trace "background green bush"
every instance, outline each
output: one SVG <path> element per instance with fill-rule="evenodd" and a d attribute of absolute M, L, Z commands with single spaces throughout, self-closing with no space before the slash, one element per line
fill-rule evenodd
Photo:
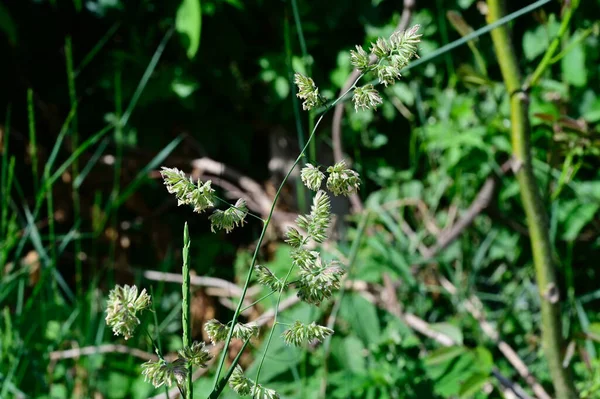
<path fill-rule="evenodd" d="M 67 358 L 65 350 L 115 344 L 151 351 L 143 335 L 124 343 L 112 338 L 103 321 L 104 296 L 116 282 L 152 288 L 158 324 L 149 316 L 146 328 L 159 334 L 166 353 L 180 348 L 179 284 L 144 279 L 144 270 L 179 273 L 181 264 L 181 227 L 187 219 L 192 234 L 191 265 L 197 274 L 237 282 L 248 267 L 248 254 L 261 229 L 255 221 L 229 235 L 211 235 L 206 219 L 177 206 L 157 179 L 157 167 L 166 163 L 192 173 L 192 160 L 210 157 L 259 182 L 269 196 L 281 177 L 269 165 L 276 151 L 293 158 L 314 117 L 299 113 L 291 71 L 310 74 L 328 99 L 335 98 L 351 71 L 348 50 L 392 33 L 401 18 L 402 3 L 388 0 L 297 2 L 297 19 L 291 1 L 194 1 L 8 1 L 0 5 L 0 109 L 4 111 L 0 132 L 1 149 L 0 286 L 0 397 L 68 397 L 145 398 L 156 394 L 139 374 L 140 359 L 116 350 Z M 501 397 L 505 377 L 530 390 L 466 306 L 474 295 L 483 303 L 487 320 L 519 355 L 544 389 L 553 390 L 540 345 L 539 306 L 525 221 L 515 176 L 500 169 L 510 155 L 508 94 L 504 87 L 489 34 L 465 44 L 408 70 L 401 82 L 384 90 L 384 105 L 377 111 L 354 112 L 349 103 L 342 124 L 344 150 L 363 180 L 360 197 L 371 214 L 364 237 L 356 232 L 360 216 L 340 214 L 339 242 L 331 248 L 331 256 L 347 256 L 355 239 L 359 248 L 348 274 L 367 288 L 347 291 L 337 297 L 336 333 L 328 345 L 306 349 L 272 347 L 262 377 L 285 397 L 318 398 L 325 380 L 328 398 L 394 398 Z M 583 397 L 600 396 L 598 285 L 600 182 L 599 168 L 600 74 L 598 29 L 599 1 L 581 3 L 567 34 L 561 39 L 560 56 L 531 93 L 530 111 L 535 172 L 550 221 L 550 233 L 558 263 L 568 361 Z M 480 1 L 417 1 L 411 22 L 422 24 L 422 59 L 469 31 L 486 25 Z M 556 1 L 510 22 L 522 71 L 531 74 L 559 29 L 561 8 Z M 462 234 L 434 257 L 424 256 L 466 211 L 488 178 L 496 180 L 492 201 Z M 201 321 L 216 316 L 226 321 L 232 312 L 206 289 L 197 290 L 193 304 L 195 338 L 202 338 Z M 288 250 L 274 230 L 260 260 L 274 271 L 287 270 Z M 308 159 L 331 164 L 331 117 L 326 118 Z M 447 348 L 406 324 L 406 314 L 422 319 L 454 343 Z M 330 309 L 320 314 L 300 304 L 282 313 L 282 321 L 328 319 Z M 292 183 L 279 209 L 297 213 L 306 209 L 306 200 Z M 196 383 L 197 398 L 212 388 L 212 378 L 202 377 Z M 274 305 L 268 299 L 250 318 Z M 251 369 L 254 356 L 247 356 L 243 364 Z M 457 289 L 453 293 L 444 288 L 444 279 Z M 509 12 L 525 6 L 513 0 Z M 261 354 L 260 339 L 253 353 Z M 284 139 L 287 149 L 275 145 Z"/>

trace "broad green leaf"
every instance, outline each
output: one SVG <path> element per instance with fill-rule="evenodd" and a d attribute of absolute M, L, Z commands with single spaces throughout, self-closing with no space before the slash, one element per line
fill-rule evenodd
<path fill-rule="evenodd" d="M 187 53 L 188 59 L 193 59 L 196 54 L 200 44 L 201 30 L 201 19 L 202 13 L 200 0 L 183 0 L 177 11 L 176 18 L 176 29 L 182 36 Z"/>
<path fill-rule="evenodd" d="M 430 366 L 434 366 L 442 364 L 451 360 L 467 352 L 466 348 L 462 346 L 453 346 L 451 347 L 444 347 L 437 349 L 433 351 L 424 359 L 425 365 Z"/>
<path fill-rule="evenodd" d="M 376 305 L 369 302 L 361 296 L 353 293 L 349 293 L 344 296 L 340 310 L 339 316 L 350 325 L 350 330 L 358 336 L 363 341 L 364 345 L 375 344 L 380 341 L 381 330 L 377 313 Z"/>
<path fill-rule="evenodd" d="M 459 398 L 472 398 L 476 393 L 480 392 L 484 385 L 488 382 L 489 378 L 489 374 L 478 373 L 474 373 L 461 384 L 459 392 Z"/>
<path fill-rule="evenodd" d="M 585 63 L 585 54 L 582 43 L 579 43 L 572 48 L 561 60 L 561 64 L 563 76 L 566 82 L 578 87 L 582 87 L 586 85 L 587 81 L 587 71 Z"/>

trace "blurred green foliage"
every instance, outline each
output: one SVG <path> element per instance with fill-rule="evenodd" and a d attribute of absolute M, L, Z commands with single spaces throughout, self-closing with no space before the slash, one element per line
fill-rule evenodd
<path fill-rule="evenodd" d="M 60 358 L 65 350 L 116 343 L 103 323 L 104 296 L 115 282 L 134 282 L 143 287 L 152 286 L 158 324 L 151 317 L 143 322 L 150 333 L 159 335 L 165 353 L 180 348 L 180 286 L 144 279 L 143 270 L 180 272 L 180 228 L 187 219 L 192 233 L 191 266 L 198 275 L 239 281 L 248 266 L 248 251 L 261 227 L 250 220 L 245 230 L 228 235 L 211 235 L 205 219 L 177 207 L 151 173 L 166 161 L 187 171 L 191 160 L 203 157 L 215 159 L 270 187 L 272 139 L 287 138 L 296 143 L 298 122 L 305 135 L 311 120 L 295 116 L 291 70 L 310 74 L 326 97 L 334 99 L 351 71 L 348 50 L 394 31 L 402 12 L 402 3 L 389 0 L 298 2 L 298 20 L 291 1 L 185 0 L 177 2 L 103 0 L 69 1 L 21 0 L 0 4 L 0 107 L 6 117 L 1 119 L 0 252 L 0 397 L 67 398 L 71 397 L 144 398 L 157 394 L 139 375 L 140 358 L 114 352 Z M 474 295 L 484 303 L 487 318 L 527 364 L 530 371 L 550 393 L 551 383 L 539 343 L 539 306 L 526 227 L 516 182 L 511 174 L 498 172 L 510 153 L 508 101 L 489 36 L 485 35 L 406 72 L 404 80 L 384 90 L 384 104 L 378 111 L 354 112 L 349 103 L 342 124 L 344 148 L 364 180 L 360 195 L 372 217 L 352 270 L 351 278 L 366 283 L 370 297 L 351 290 L 343 295 L 330 348 L 290 348 L 275 340 L 262 372 L 264 382 L 288 398 L 318 398 L 326 382 L 328 398 L 504 398 L 498 373 L 530 390 L 463 304 Z M 550 70 L 530 94 L 535 171 L 550 219 L 550 233 L 559 265 L 565 332 L 573 355 L 565 360 L 573 370 L 582 398 L 600 398 L 599 236 L 600 228 L 600 81 L 599 0 L 583 2 Z M 421 58 L 485 24 L 483 3 L 470 0 L 418 0 L 411 20 L 422 25 Z M 511 23 L 521 69 L 531 74 L 559 27 L 561 6 L 555 1 Z M 421 246 L 430 247 L 466 211 L 489 176 L 497 176 L 497 188 L 491 203 L 459 237 L 433 259 L 424 259 Z M 445 347 L 418 333 L 382 304 L 384 276 L 390 279 L 403 313 L 422 317 L 433 329 L 453 338 L 454 345 Z M 274 236 L 262 254 L 262 261 L 276 273 L 288 268 L 287 248 Z M 215 299 L 199 292 L 197 320 L 213 314 L 225 321 L 232 313 Z M 282 322 L 325 320 L 330 315 L 300 304 L 282 313 Z M 333 256 L 349 254 L 350 243 L 357 238 L 354 216 L 340 217 L 345 226 Z M 317 160 L 331 158 L 331 119 L 327 117 L 317 137 Z M 65 46 L 67 36 L 72 42 L 74 80 L 67 77 Z M 196 381 L 196 397 L 205 397 L 212 387 L 212 377 Z M 28 104 L 34 111 L 36 151 L 31 152 Z M 119 344 L 150 350 L 144 335 Z M 440 286 L 441 275 L 458 289 L 452 295 Z M 296 211 L 297 202 L 291 194 L 283 206 Z M 69 84 L 76 88 L 76 107 L 71 106 Z M 78 143 L 73 147 L 73 117 L 77 120 Z M 261 354 L 265 343 L 258 340 L 253 354 Z M 81 208 L 74 206 L 73 191 L 79 192 Z M 70 168 L 76 158 L 80 164 L 76 177 Z M 511 12 L 525 5 L 508 1 Z M 275 304 L 269 298 L 261 306 L 264 311 Z M 39 164 L 37 182 L 31 167 Z M 197 324 L 195 338 L 203 338 Z M 78 272 L 75 258 L 84 264 Z M 243 362 L 252 369 L 252 357 Z"/>

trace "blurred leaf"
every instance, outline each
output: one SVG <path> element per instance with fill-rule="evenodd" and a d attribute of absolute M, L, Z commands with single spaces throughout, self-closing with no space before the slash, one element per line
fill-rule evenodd
<path fill-rule="evenodd" d="M 577 43 L 561 60 L 561 65 L 564 78 L 566 82 L 578 87 L 582 87 L 586 85 L 587 81 L 587 71 L 585 63 L 585 55 L 582 43 Z"/>
<path fill-rule="evenodd" d="M 349 293 L 344 296 L 340 309 L 339 317 L 346 321 L 350 326 L 350 330 L 358 336 L 363 341 L 364 345 L 368 345 L 372 343 L 376 343 L 380 341 L 381 330 L 377 313 L 376 305 L 369 302 L 360 295 L 353 293 Z"/>
<path fill-rule="evenodd" d="M 597 323 L 591 323 L 588 327 L 588 329 L 587 334 L 589 338 L 597 342 L 600 342 L 600 322 L 595 322 Z"/>
<path fill-rule="evenodd" d="M 466 348 L 462 346 L 452 346 L 450 347 L 445 347 L 439 348 L 429 353 L 425 359 L 425 364 L 429 366 L 434 366 L 442 364 L 447 362 L 467 352 Z"/>
<path fill-rule="evenodd" d="M 0 31 L 3 31 L 7 38 L 10 45 L 14 47 L 17 43 L 17 29 L 15 24 L 5 5 L 0 3 Z"/>
<path fill-rule="evenodd" d="M 594 100 L 585 111 L 582 116 L 587 122 L 594 123 L 600 121 L 600 97 L 595 100 Z"/>
<path fill-rule="evenodd" d="M 556 20 L 555 15 L 551 14 L 546 25 L 541 25 L 532 30 L 525 32 L 523 39 L 523 49 L 526 59 L 531 61 L 545 52 L 551 40 L 556 34 L 559 28 L 559 24 Z"/>
<path fill-rule="evenodd" d="M 184 43 L 188 58 L 193 59 L 197 52 L 200 44 L 202 16 L 201 5 L 200 0 L 183 0 L 177 11 L 175 26 L 176 24 L 176 29 L 183 37 L 187 38 L 187 42 Z"/>
<path fill-rule="evenodd" d="M 436 331 L 448 336 L 458 345 L 463 345 L 463 336 L 462 332 L 460 328 L 450 323 L 443 322 L 441 323 L 435 323 L 430 325 L 431 328 Z"/>
<path fill-rule="evenodd" d="M 459 398 L 469 398 L 473 397 L 477 393 L 481 391 L 481 390 L 489 380 L 489 374 L 484 374 L 474 373 L 462 383 L 459 392 Z"/>

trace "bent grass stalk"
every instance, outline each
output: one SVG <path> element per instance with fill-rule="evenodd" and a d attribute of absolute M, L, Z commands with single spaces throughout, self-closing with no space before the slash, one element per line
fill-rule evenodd
<path fill-rule="evenodd" d="M 256 246 L 240 298 L 232 319 L 232 325 L 235 325 L 241 312 L 242 307 L 251 279 L 258 255 L 259 250 L 263 241 L 269 224 L 271 220 L 279 197 L 283 188 L 289 177 L 304 155 L 315 135 L 317 129 L 327 112 L 346 96 L 347 94 L 355 88 L 356 84 L 365 74 L 361 74 L 355 81 L 351 87 L 328 106 L 318 119 L 306 143 L 302 149 L 299 155 L 282 181 L 274 197 L 269 214 L 264 223 L 262 231 Z M 224 365 L 227 349 L 231 341 L 233 333 L 233 328 L 231 328 L 226 339 L 223 351 L 220 358 L 213 385 L 213 392 L 218 396 L 224 387 L 224 384 L 219 384 L 219 378 Z"/>

